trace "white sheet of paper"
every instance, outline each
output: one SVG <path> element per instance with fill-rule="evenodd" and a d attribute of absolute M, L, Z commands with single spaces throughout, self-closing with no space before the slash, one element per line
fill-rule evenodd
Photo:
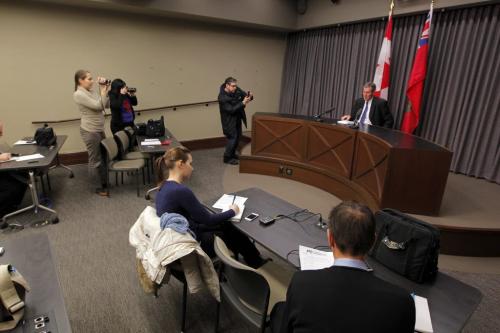
<path fill-rule="evenodd" d="M 319 250 L 305 246 L 299 245 L 299 255 L 301 270 L 314 270 L 326 268 L 332 266 L 334 262 L 334 258 L 332 252 L 328 252 Z"/>
<path fill-rule="evenodd" d="M 337 124 L 346 125 L 353 125 L 354 123 L 353 121 L 345 120 L 341 120 L 337 121 Z"/>
<path fill-rule="evenodd" d="M 37 154 L 25 155 L 23 156 L 13 157 L 10 159 L 18 162 L 31 160 L 44 158 L 44 156 L 38 153 Z"/>
<path fill-rule="evenodd" d="M 141 145 L 146 146 L 150 146 L 161 145 L 161 142 L 158 140 L 153 140 L 151 141 L 143 141 L 142 140 Z"/>
<path fill-rule="evenodd" d="M 227 210 L 229 206 L 233 203 L 233 197 L 234 199 L 234 204 L 238 205 L 239 207 L 244 206 L 245 203 L 248 198 L 239 196 L 234 197 L 234 195 L 223 194 L 212 207 L 218 209 Z"/>
<path fill-rule="evenodd" d="M 31 141 L 25 140 L 19 140 L 15 142 L 14 145 L 29 145 L 36 144 L 36 141 L 32 140 Z"/>
<path fill-rule="evenodd" d="M 425 333 L 433 333 L 433 329 L 427 299 L 423 297 L 417 296 L 415 294 L 414 299 L 416 311 L 415 331 Z"/>

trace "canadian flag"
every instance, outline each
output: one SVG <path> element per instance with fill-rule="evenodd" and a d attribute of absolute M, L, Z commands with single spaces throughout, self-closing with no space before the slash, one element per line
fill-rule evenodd
<path fill-rule="evenodd" d="M 376 86 L 376 90 L 374 93 L 375 96 L 387 100 L 388 96 L 390 73 L 391 44 L 392 36 L 392 27 L 393 23 L 392 16 L 392 12 L 394 5 L 392 1 L 387 25 L 385 35 L 380 52 L 373 82 L 374 82 Z"/>

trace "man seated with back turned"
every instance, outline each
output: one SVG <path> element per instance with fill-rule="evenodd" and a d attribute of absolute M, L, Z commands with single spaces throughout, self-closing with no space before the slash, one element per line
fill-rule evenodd
<path fill-rule="evenodd" d="M 354 121 L 358 118 L 359 124 L 368 125 L 372 125 L 389 128 L 393 128 L 394 120 L 386 100 L 373 96 L 377 86 L 373 82 L 368 82 L 363 85 L 362 98 L 357 99 L 354 103 L 350 115 L 345 115 L 340 118 L 343 120 L 349 120 Z"/>
<path fill-rule="evenodd" d="M 415 306 L 411 295 L 404 290 L 374 276 L 364 260 L 365 256 L 372 246 L 375 238 L 375 220 L 368 207 L 354 202 L 344 202 L 335 207 L 329 215 L 327 237 L 335 259 L 332 267 L 319 270 L 301 271 L 295 273 L 288 288 L 286 302 L 277 303 L 271 312 L 271 328 L 273 332 L 334 332 L 409 333 L 414 332 L 415 318 Z"/>

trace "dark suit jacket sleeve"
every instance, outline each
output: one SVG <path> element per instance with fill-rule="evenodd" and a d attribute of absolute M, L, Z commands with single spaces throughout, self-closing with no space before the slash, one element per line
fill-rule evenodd
<path fill-rule="evenodd" d="M 221 111 L 232 115 L 239 113 L 242 108 L 244 108 L 244 104 L 242 102 L 238 102 L 234 104 L 232 103 L 232 99 L 226 97 L 221 95 L 218 99 Z"/>
<path fill-rule="evenodd" d="M 353 104 L 351 112 L 350 119 L 351 121 L 355 121 L 354 120 L 359 109 L 363 107 L 364 106 L 360 104 L 364 103 L 358 99 L 353 103 Z"/>
<path fill-rule="evenodd" d="M 383 126 L 384 127 L 388 128 L 392 128 L 394 123 L 393 115 L 392 114 L 389 109 L 388 103 L 387 101 L 382 99 L 379 104 L 378 106 L 384 121 Z"/>

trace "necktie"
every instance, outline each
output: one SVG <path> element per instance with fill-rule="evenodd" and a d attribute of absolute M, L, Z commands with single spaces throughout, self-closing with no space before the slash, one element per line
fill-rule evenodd
<path fill-rule="evenodd" d="M 365 122 L 366 117 L 368 112 L 368 102 L 365 102 L 365 105 L 360 118 L 360 122 L 358 123 L 364 124 Z"/>

